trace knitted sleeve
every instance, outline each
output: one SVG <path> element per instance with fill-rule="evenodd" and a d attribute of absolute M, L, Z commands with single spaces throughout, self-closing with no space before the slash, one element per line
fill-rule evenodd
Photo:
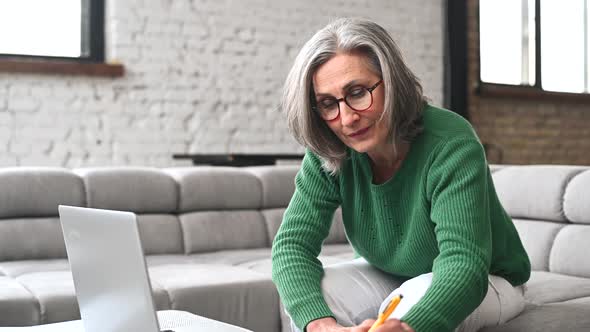
<path fill-rule="evenodd" d="M 323 274 L 323 268 L 321 263 L 317 258 L 320 252 L 323 240 L 327 237 L 333 218 L 334 212 L 340 203 L 340 196 L 336 179 L 323 170 L 319 158 L 308 151 L 303 160 L 302 166 L 295 179 L 295 192 L 285 213 L 281 225 L 273 242 L 272 251 L 272 278 L 277 287 L 282 301 L 287 311 L 297 326 L 303 330 L 309 322 L 316 319 L 333 315 L 323 297 L 321 289 L 321 278 Z"/>
<path fill-rule="evenodd" d="M 441 332 L 454 330 L 484 300 L 488 287 L 488 276 L 491 258 L 491 225 L 488 201 L 488 169 L 483 148 L 475 137 L 452 138 L 436 148 L 431 156 L 431 162 L 426 181 L 426 193 L 431 205 L 430 217 L 435 226 L 435 232 L 439 253 L 433 263 L 433 282 L 423 297 L 402 319 L 418 332 Z"/>

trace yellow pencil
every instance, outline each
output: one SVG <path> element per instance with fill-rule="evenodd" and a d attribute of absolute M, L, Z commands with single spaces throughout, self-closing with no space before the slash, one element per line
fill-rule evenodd
<path fill-rule="evenodd" d="M 374 332 L 378 327 L 382 325 L 393 312 L 403 297 L 403 295 L 399 294 L 393 298 L 383 312 L 380 313 L 377 320 L 375 322 L 371 327 L 368 332 Z"/>

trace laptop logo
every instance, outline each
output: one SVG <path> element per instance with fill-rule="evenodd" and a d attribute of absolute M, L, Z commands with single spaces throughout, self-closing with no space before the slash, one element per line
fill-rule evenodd
<path fill-rule="evenodd" d="M 71 231 L 69 232 L 68 233 L 68 239 L 71 241 L 79 241 L 81 238 L 81 236 L 79 232 L 77 231 Z"/>

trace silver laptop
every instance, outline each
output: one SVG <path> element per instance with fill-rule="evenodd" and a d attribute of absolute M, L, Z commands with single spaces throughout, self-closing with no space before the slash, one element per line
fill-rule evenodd
<path fill-rule="evenodd" d="M 85 332 L 130 332 L 135 331 L 156 332 L 161 331 L 153 302 L 151 286 L 141 243 L 135 213 L 67 206 L 59 205 L 59 214 L 83 325 Z M 229 332 L 243 332 L 249 330 L 195 315 L 190 316 L 196 318 L 192 321 L 185 321 L 187 326 L 176 326 L 171 330 L 181 332 L 189 331 L 200 332 L 210 331 Z"/>

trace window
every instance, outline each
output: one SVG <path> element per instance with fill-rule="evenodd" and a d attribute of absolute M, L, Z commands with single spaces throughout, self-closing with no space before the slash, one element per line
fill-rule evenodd
<path fill-rule="evenodd" d="M 589 43 L 590 28 L 588 22 L 588 0 L 479 0 L 480 51 L 480 78 L 482 82 L 511 85 L 530 86 L 544 91 L 578 93 L 589 93 L 590 60 Z"/>
<path fill-rule="evenodd" d="M 104 0 L 1 0 L 0 5 L 0 54 L 5 57 L 18 57 L 49 58 L 95 62 L 104 62 Z"/>

